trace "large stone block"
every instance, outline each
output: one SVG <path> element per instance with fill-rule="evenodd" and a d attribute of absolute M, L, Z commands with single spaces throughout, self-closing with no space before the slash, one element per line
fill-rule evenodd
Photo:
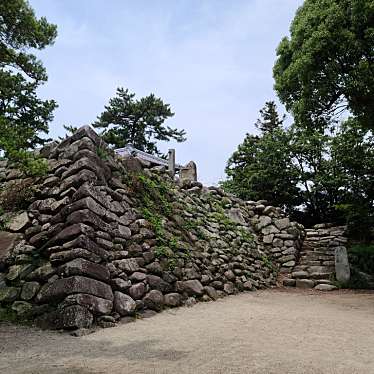
<path fill-rule="evenodd" d="M 60 323 L 62 328 L 67 329 L 71 329 L 88 328 L 92 325 L 93 321 L 93 317 L 91 313 L 85 307 L 78 305 L 74 305 L 63 308 L 59 314 Z"/>
<path fill-rule="evenodd" d="M 74 294 L 66 297 L 62 304 L 63 307 L 73 305 L 80 305 L 85 307 L 91 312 L 96 315 L 105 314 L 110 314 L 113 308 L 113 302 L 107 299 L 102 298 L 88 294 Z"/>
<path fill-rule="evenodd" d="M 107 281 L 110 275 L 109 271 L 105 266 L 91 262 L 81 258 L 79 258 L 71 261 L 60 267 L 58 272 L 63 274 L 67 277 L 77 275 L 82 275 L 86 276 L 103 281 Z"/>
<path fill-rule="evenodd" d="M 336 279 L 340 282 L 344 284 L 348 282 L 350 279 L 350 269 L 347 251 L 346 247 L 340 246 L 335 248 L 335 265 Z"/>
<path fill-rule="evenodd" d="M 53 301 L 60 300 L 71 294 L 84 293 L 99 297 L 113 301 L 113 295 L 112 290 L 110 286 L 100 281 L 81 276 L 73 276 L 68 278 L 59 279 L 52 283 L 46 285 L 42 287 L 36 298 L 37 302 L 41 303 L 45 303 Z"/>
<path fill-rule="evenodd" d="M 129 296 L 125 294 L 118 291 L 117 290 L 114 294 L 114 310 L 122 316 L 125 316 L 134 314 L 136 309 L 136 302 Z"/>
<path fill-rule="evenodd" d="M 144 305 L 148 308 L 157 311 L 161 311 L 163 308 L 164 303 L 164 299 L 163 295 L 160 291 L 156 290 L 151 290 L 143 299 Z"/>
<path fill-rule="evenodd" d="M 188 280 L 183 282 L 183 288 L 186 293 L 190 296 L 199 296 L 203 295 L 204 291 L 204 288 L 200 282 L 201 281 L 195 280 Z"/>
<path fill-rule="evenodd" d="M 0 231 L 0 263 L 5 261 L 9 256 L 11 252 L 11 251 L 15 246 L 17 242 L 19 242 L 22 238 L 23 237 L 19 234 L 10 233 L 5 231 Z"/>
<path fill-rule="evenodd" d="M 159 277 L 154 275 L 148 275 L 147 277 L 148 283 L 152 289 L 155 289 L 160 291 L 163 293 L 167 293 L 171 292 L 172 288 L 170 284 Z"/>

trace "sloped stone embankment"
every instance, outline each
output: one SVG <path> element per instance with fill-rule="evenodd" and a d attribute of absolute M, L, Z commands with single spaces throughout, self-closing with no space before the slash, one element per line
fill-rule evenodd
<path fill-rule="evenodd" d="M 105 327 L 115 325 L 121 318 L 158 312 L 167 307 L 175 307 L 200 301 L 209 301 L 244 290 L 254 290 L 274 285 L 279 271 L 286 272 L 294 266 L 304 233 L 302 226 L 290 221 L 279 209 L 268 205 L 264 202 L 246 202 L 225 194 L 221 189 L 214 187 L 207 188 L 196 182 L 180 183 L 171 179 L 162 168 L 143 163 L 133 158 L 121 159 L 112 153 L 90 127 L 83 127 L 71 137 L 56 145 L 42 150 L 49 162 L 49 174 L 43 178 L 29 180 L 5 163 L 1 165 L 0 176 L 4 193 L 1 198 L 10 206 L 9 199 L 13 199 L 24 206 L 20 211 L 3 213 L 5 230 L 0 233 L 0 299 L 2 311 L 15 313 L 54 328 L 74 329 L 98 324 Z"/>

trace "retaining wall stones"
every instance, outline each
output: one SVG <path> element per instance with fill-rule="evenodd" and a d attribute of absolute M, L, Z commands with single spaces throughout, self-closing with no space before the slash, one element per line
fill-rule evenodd
<path fill-rule="evenodd" d="M 112 153 L 91 128 L 83 127 L 72 136 L 58 144 L 41 151 L 48 158 L 49 174 L 42 178 L 30 180 L 4 162 L 0 166 L 0 177 L 4 193 L 2 199 L 16 198 L 8 191 L 20 191 L 24 210 L 2 214 L 4 231 L 0 232 L 0 302 L 3 310 L 10 310 L 53 328 L 77 329 L 97 324 L 108 327 L 129 316 L 150 314 L 167 308 L 193 304 L 197 301 L 208 301 L 246 290 L 253 290 L 274 286 L 279 272 L 289 273 L 295 265 L 304 234 L 303 227 L 287 218 L 280 209 L 267 205 L 265 201 L 246 202 L 226 194 L 218 187 L 204 187 L 199 181 L 173 181 L 163 167 L 157 167 L 133 158 L 122 159 Z"/>
<path fill-rule="evenodd" d="M 334 284 L 335 279 L 342 283 L 349 282 L 349 266 L 346 245 L 348 240 L 345 236 L 346 226 L 334 226 L 330 224 L 317 224 L 314 228 L 305 230 L 306 236 L 301 248 L 296 265 L 292 270 L 288 277 L 283 280 L 284 286 L 293 286 L 305 288 L 313 288 L 326 291 L 332 290 L 337 288 Z"/>

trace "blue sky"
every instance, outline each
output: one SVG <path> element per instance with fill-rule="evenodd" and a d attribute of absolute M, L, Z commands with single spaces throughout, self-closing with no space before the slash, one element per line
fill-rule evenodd
<path fill-rule="evenodd" d="M 51 130 L 51 137 L 64 136 L 63 123 L 78 126 L 92 123 L 119 86 L 128 88 L 139 97 L 154 93 L 170 104 L 175 116 L 166 123 L 171 126 L 186 129 L 188 139 L 185 143 L 160 145 L 161 150 L 176 147 L 177 163 L 186 163 L 193 159 L 198 165 L 199 180 L 210 186 L 225 178 L 224 170 L 227 159 L 248 132 L 255 132 L 254 124 L 265 101 L 277 99 L 273 89 L 272 67 L 275 60 L 275 50 L 282 37 L 288 34 L 289 26 L 297 8 L 302 4 L 301 0 L 138 0 L 29 0 L 38 16 L 46 16 L 49 21 L 57 24 L 59 34 L 54 45 L 39 53 L 47 69 L 49 80 L 40 90 L 41 96 L 55 99 L 59 104 Z"/>

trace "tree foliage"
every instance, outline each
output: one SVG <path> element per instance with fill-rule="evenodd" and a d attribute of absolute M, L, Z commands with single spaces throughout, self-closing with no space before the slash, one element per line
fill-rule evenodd
<path fill-rule="evenodd" d="M 286 129 L 281 122 L 270 131 L 262 131 L 259 136 L 247 134 L 243 142 L 229 159 L 226 170 L 228 178 L 222 185 L 227 190 L 244 199 L 258 200 L 265 199 L 274 205 L 283 207 L 297 220 L 309 226 L 316 223 L 330 221 L 340 223 L 348 222 L 356 235 L 361 236 L 369 232 L 370 225 L 374 224 L 374 137 L 371 131 L 362 128 L 357 118 L 349 118 L 337 127 L 336 132 L 294 125 Z M 260 129 L 262 121 L 269 116 L 270 107 L 266 106 L 261 112 L 261 119 L 256 123 Z M 278 118 L 273 113 L 273 118 Z"/>
<path fill-rule="evenodd" d="M 5 151 L 7 157 L 21 162 L 25 159 L 27 150 L 47 141 L 41 135 L 48 133 L 48 124 L 53 117 L 52 113 L 57 104 L 52 100 L 42 100 L 37 97 L 37 87 L 48 79 L 42 63 L 30 52 L 34 49 L 40 50 L 53 43 L 57 33 L 55 25 L 49 24 L 44 17 L 37 19 L 32 9 L 26 0 L 0 1 L 0 150 Z"/>
<path fill-rule="evenodd" d="M 299 191 L 296 180 L 296 170 L 291 162 L 291 155 L 289 147 L 289 134 L 282 128 L 283 118 L 280 119 L 274 102 L 267 102 L 264 107 L 260 112 L 260 118 L 255 125 L 261 132 L 260 136 L 247 134 L 242 144 L 240 144 L 227 163 L 226 172 L 228 179 L 222 183 L 223 188 L 246 200 L 256 200 L 265 199 L 277 206 L 281 206 L 290 211 L 299 204 Z"/>
<path fill-rule="evenodd" d="M 135 94 L 130 92 L 128 89 L 118 88 L 115 97 L 110 99 L 109 103 L 93 125 L 94 127 L 104 129 L 102 135 L 105 141 L 117 148 L 123 147 L 130 143 L 138 149 L 153 154 L 162 155 L 157 146 L 158 141 L 168 141 L 173 139 L 179 142 L 185 141 L 185 131 L 172 128 L 163 124 L 166 120 L 174 115 L 169 105 L 164 103 L 161 99 L 152 94 L 140 99 L 135 99 Z"/>
<path fill-rule="evenodd" d="M 305 0 L 304 4 L 299 8 L 290 28 L 290 38 L 285 37 L 278 46 L 277 53 L 277 60 L 274 67 L 275 88 L 281 100 L 293 115 L 298 126 L 308 126 L 318 128 L 331 124 L 343 110 L 349 110 L 364 126 L 374 129 L 374 4 L 373 0 Z"/>

